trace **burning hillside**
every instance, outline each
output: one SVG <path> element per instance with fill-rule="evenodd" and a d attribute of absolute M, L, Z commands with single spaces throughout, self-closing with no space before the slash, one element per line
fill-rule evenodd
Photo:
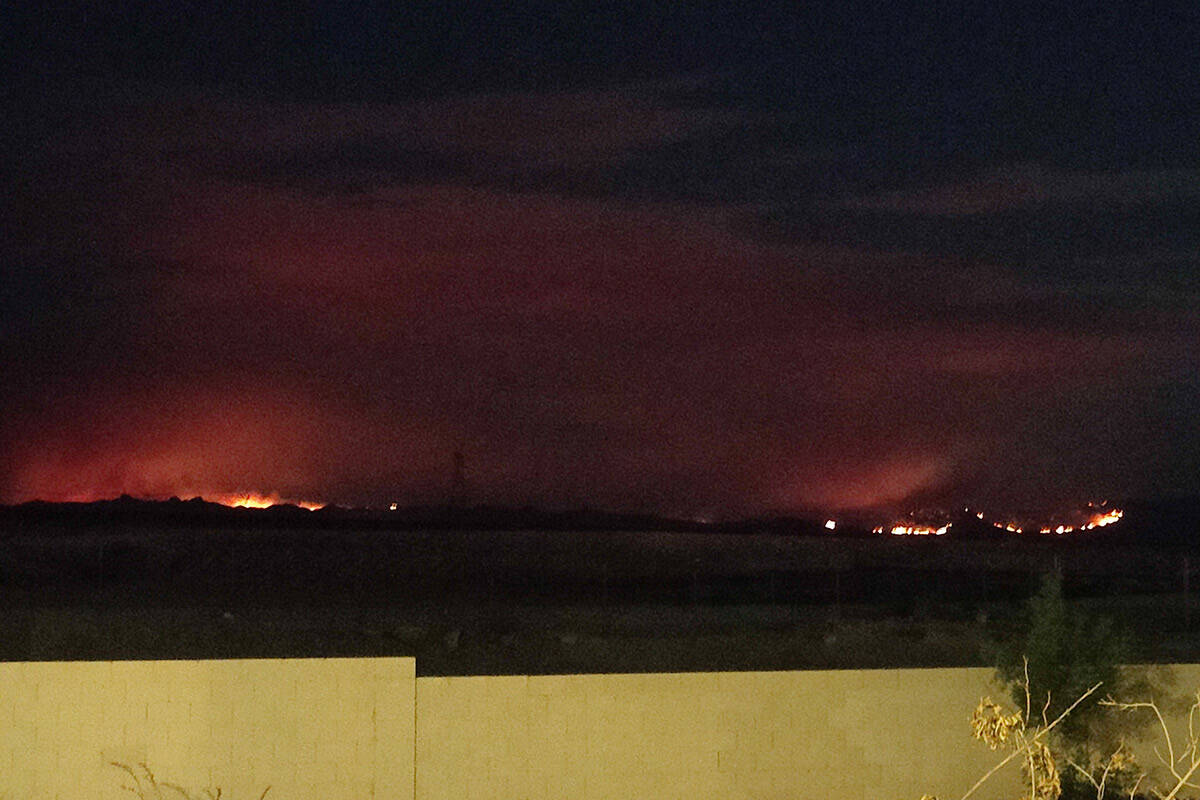
<path fill-rule="evenodd" d="M 964 508 L 958 522 L 960 526 L 988 526 L 1000 533 L 1017 535 L 1035 532 L 1047 535 L 1063 535 L 1088 531 L 1109 526 L 1122 520 L 1125 512 L 1104 502 L 1098 504 L 1089 503 L 1086 507 L 1068 512 L 993 516 L 985 512 Z M 955 524 L 945 512 L 922 511 L 909 513 L 906 518 L 873 527 L 873 533 L 894 535 L 941 536 L 949 533 Z"/>

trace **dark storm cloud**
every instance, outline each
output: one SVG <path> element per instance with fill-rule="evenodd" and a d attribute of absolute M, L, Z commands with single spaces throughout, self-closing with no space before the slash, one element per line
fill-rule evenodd
<path fill-rule="evenodd" d="M 690 136 L 717 134 L 735 122 L 736 116 L 724 109 L 676 108 L 662 101 L 671 85 L 693 83 L 697 78 L 679 78 L 655 84 L 638 84 L 600 90 L 543 93 L 502 93 L 374 106 L 312 106 L 289 109 L 314 123 L 313 131 L 292 130 L 293 141 L 277 137 L 269 148 L 255 147 L 223 158 L 219 174 L 230 179 L 320 192 L 335 187 L 347 192 L 437 182 L 522 191 L 549 191 L 582 196 L 635 196 L 636 187 L 618 179 L 606 178 L 608 190 L 587 186 L 589 177 L 636 163 L 642 152 L 654 153 Z M 251 127 L 270 126 L 270 119 L 246 117 L 242 123 Z M 669 182 L 662 182 L 662 199 L 679 199 Z"/>
<path fill-rule="evenodd" d="M 379 186 L 464 180 L 497 164 L 482 164 L 469 153 L 405 148 L 392 140 L 377 138 L 334 142 L 273 155 L 256 154 L 221 171 L 221 176 L 237 182 L 259 183 L 319 193 L 362 193 Z"/>

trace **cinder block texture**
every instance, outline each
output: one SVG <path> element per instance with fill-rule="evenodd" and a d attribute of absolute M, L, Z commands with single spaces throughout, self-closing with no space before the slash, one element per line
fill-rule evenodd
<path fill-rule="evenodd" d="M 176 784 L 197 796 L 220 788 L 222 800 L 256 800 L 269 785 L 268 799 L 305 800 L 412 798 L 413 792 L 415 670 L 412 658 L 14 663 L 0 663 L 0 790 L 7 800 L 132 800 L 123 785 L 134 786 L 134 780 L 109 762 L 125 763 L 146 779 L 139 765 L 147 765 L 158 781 Z M 162 796 L 183 799 L 171 789 Z"/>
<path fill-rule="evenodd" d="M 926 792 L 956 798 L 999 758 L 970 737 L 969 716 L 982 695 L 1000 696 L 987 669 L 904 670 L 429 678 L 417 679 L 417 799 L 422 800 L 628 800 L 632 798 L 693 800 L 743 798 L 917 798 Z M 980 799 L 1019 796 L 1018 770 L 990 782 Z"/>

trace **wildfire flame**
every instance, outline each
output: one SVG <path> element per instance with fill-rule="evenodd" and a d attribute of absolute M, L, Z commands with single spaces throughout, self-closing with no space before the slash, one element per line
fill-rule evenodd
<path fill-rule="evenodd" d="M 888 532 L 893 535 L 933 535 L 938 536 L 945 535 L 951 526 L 949 523 L 940 527 L 936 527 L 924 525 L 897 525 L 892 527 Z M 874 533 L 885 533 L 885 528 L 881 526 L 874 529 Z"/>
<path fill-rule="evenodd" d="M 1118 509 L 1114 509 L 1106 513 L 1094 516 L 1086 527 L 1090 528 L 1099 527 L 1103 527 L 1119 521 L 1123 517 L 1124 512 Z"/>
<path fill-rule="evenodd" d="M 1014 520 L 994 521 L 990 523 L 994 528 L 1008 533 L 1019 534 L 1035 530 L 1042 534 L 1059 535 L 1091 530 L 1114 524 L 1120 521 L 1124 515 L 1124 510 L 1113 508 L 1102 510 L 1093 504 L 1089 503 L 1092 513 L 1081 521 L 1081 517 L 1076 517 L 1071 524 L 1061 523 L 1041 524 L 1037 526 L 1024 525 Z M 877 534 L 889 533 L 893 535 L 943 535 L 949 531 L 950 523 L 939 527 L 929 524 L 913 524 L 908 521 L 890 526 L 877 526 L 872 531 Z M 979 519 L 984 519 L 984 512 L 977 512 L 974 516 Z M 1099 505 L 1106 506 L 1107 501 Z"/>
<path fill-rule="evenodd" d="M 1122 509 L 1112 509 L 1105 512 L 1092 515 L 1087 522 L 1077 526 L 1060 524 L 1056 526 L 1047 526 L 1040 529 L 1042 534 L 1056 534 L 1060 535 L 1077 531 L 1091 530 L 1113 524 L 1123 519 L 1124 513 Z"/>
<path fill-rule="evenodd" d="M 311 511 L 323 508 L 326 504 L 307 501 L 300 501 L 282 498 L 274 493 L 267 495 L 252 492 L 250 493 L 222 493 L 203 495 L 204 500 L 235 508 L 265 509 L 276 505 L 289 504 Z"/>

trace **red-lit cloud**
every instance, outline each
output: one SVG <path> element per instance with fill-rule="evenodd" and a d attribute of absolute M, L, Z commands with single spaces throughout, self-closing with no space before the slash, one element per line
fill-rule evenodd
<path fill-rule="evenodd" d="M 70 402 L 44 418 L 38 436 L 14 448 L 6 488 L 12 499 L 42 498 L 83 502 L 125 494 L 162 499 L 172 496 L 216 498 L 248 493 L 271 494 L 294 500 L 322 500 L 325 493 L 402 477 L 410 489 L 429 491 L 441 483 L 440 457 L 445 445 L 440 432 L 417 421 L 390 421 L 386 426 L 350 416 L 335 406 L 314 407 L 299 394 L 244 385 L 189 385 L 185 383 L 121 395 L 101 394 Z M 360 456 L 350 461 L 344 454 L 352 442 Z"/>
<path fill-rule="evenodd" d="M 740 198 L 700 205 L 668 190 L 652 199 L 598 192 L 594 164 L 621 165 L 651 147 L 729 130 L 729 112 L 661 107 L 649 89 L 592 93 L 477 97 L 404 106 L 279 106 L 201 97 L 183 113 L 177 100 L 147 100 L 96 136 L 58 139 L 58 164 L 74 200 L 35 182 L 48 214 L 32 226 L 49 264 L 70 263 L 30 304 L 29 322 L 16 334 L 29 355 L 6 395 L 0 499 L 89 499 L 123 493 L 154 496 L 253 492 L 335 503 L 420 502 L 445 496 L 455 450 L 465 453 L 470 494 L 479 501 L 589 504 L 663 510 L 863 507 L 956 492 L 1039 500 L 1056 468 L 1054 492 L 1077 494 L 1123 489 L 1121 470 L 1138 452 L 1127 423 L 1153 409 L 1159 385 L 1186 375 L 1194 313 L 1181 308 L 1092 304 L 1003 262 L 808 238 L 748 236 L 739 225 L 754 208 Z M 864 204 L 925 213 L 981 213 L 1039 197 L 1042 183 L 959 188 L 902 203 L 899 194 Z M 102 237 L 85 254 L 72 249 L 93 232 Z M 568 173 L 541 185 L 548 166 Z M 62 286 L 79 296 L 65 306 Z"/>

